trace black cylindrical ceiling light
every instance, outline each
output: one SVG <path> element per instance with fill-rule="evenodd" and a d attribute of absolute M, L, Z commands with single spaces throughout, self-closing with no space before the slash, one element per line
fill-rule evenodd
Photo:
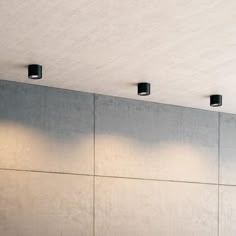
<path fill-rule="evenodd" d="M 146 96 L 150 95 L 151 90 L 150 87 L 151 87 L 150 83 L 142 82 L 143 83 L 138 83 L 138 91 L 137 91 L 139 96 Z"/>
<path fill-rule="evenodd" d="M 214 94 L 216 95 L 211 95 L 210 98 L 210 106 L 215 107 L 223 106 L 222 105 L 222 95 Z"/>
<path fill-rule="evenodd" d="M 31 79 L 35 79 L 35 80 L 43 78 L 42 77 L 42 66 L 37 64 L 30 64 L 32 65 L 28 65 L 28 78 Z"/>

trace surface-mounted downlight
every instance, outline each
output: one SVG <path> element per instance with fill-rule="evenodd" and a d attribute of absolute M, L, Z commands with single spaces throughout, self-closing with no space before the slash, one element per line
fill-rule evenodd
<path fill-rule="evenodd" d="M 150 95 L 150 83 L 142 82 L 144 83 L 138 83 L 138 95 L 141 96 L 145 96 Z"/>
<path fill-rule="evenodd" d="M 42 66 L 37 64 L 30 64 L 32 65 L 28 65 L 28 78 L 33 79 L 41 79 L 42 77 Z"/>
<path fill-rule="evenodd" d="M 210 98 L 210 106 L 215 107 L 223 106 L 222 105 L 222 95 L 214 94 L 216 95 L 211 95 Z"/>

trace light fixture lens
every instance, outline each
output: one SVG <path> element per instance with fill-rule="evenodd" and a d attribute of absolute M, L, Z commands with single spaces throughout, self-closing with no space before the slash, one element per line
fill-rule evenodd
<path fill-rule="evenodd" d="M 28 65 L 28 78 L 33 79 L 41 79 L 42 77 L 42 66 L 37 64 L 30 64 L 32 65 Z"/>
<path fill-rule="evenodd" d="M 38 78 L 38 75 L 32 75 L 28 77 L 32 78 L 30 79 Z"/>
<path fill-rule="evenodd" d="M 150 83 L 142 82 L 144 83 L 138 83 L 138 91 L 137 91 L 139 96 L 146 96 L 150 95 Z"/>
<path fill-rule="evenodd" d="M 214 94 L 216 95 L 211 95 L 210 98 L 210 106 L 215 107 L 223 106 L 222 105 L 222 95 Z"/>

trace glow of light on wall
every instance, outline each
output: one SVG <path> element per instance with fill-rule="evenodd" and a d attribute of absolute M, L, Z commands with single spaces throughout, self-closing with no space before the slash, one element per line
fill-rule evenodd
<path fill-rule="evenodd" d="M 211 179 L 213 175 L 218 175 L 215 173 L 217 162 L 217 149 L 195 145 L 190 143 L 172 142 L 146 142 L 134 138 L 118 136 L 100 134 L 96 136 L 96 157 L 101 161 L 96 165 L 98 172 L 103 172 L 106 170 L 105 174 L 113 173 L 114 175 L 133 176 L 144 175 L 149 178 L 169 179 L 171 175 L 173 179 L 181 180 L 185 180 L 183 176 L 188 177 L 188 180 L 200 179 L 198 177 Z"/>
<path fill-rule="evenodd" d="M 75 136 L 72 138 L 64 138 L 59 140 L 47 134 L 47 132 L 22 124 L 6 121 L 0 121 L 0 161 L 1 167 L 9 168 L 36 169 L 59 171 L 72 172 L 78 173 L 78 167 L 80 171 L 82 168 L 85 173 L 93 169 L 93 163 L 88 163 L 88 157 L 93 156 L 93 151 L 91 147 L 93 146 L 93 134 L 85 134 L 82 136 Z"/>

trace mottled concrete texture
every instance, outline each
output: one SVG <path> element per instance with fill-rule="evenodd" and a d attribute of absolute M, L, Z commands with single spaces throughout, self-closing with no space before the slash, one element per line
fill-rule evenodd
<path fill-rule="evenodd" d="M 94 140 L 93 134 L 94 126 L 93 110 L 94 111 L 93 95 L 65 90 L 0 81 L 0 157 L 0 167 L 33 170 L 54 171 L 61 172 L 87 174 L 93 174 L 94 146 L 93 148 Z"/>
<path fill-rule="evenodd" d="M 126 236 L 134 235 L 139 236 L 147 235 L 148 236 L 164 235 L 183 236 L 198 235 L 204 236 L 217 235 L 217 199 L 218 187 L 198 184 L 178 183 L 150 181 L 142 180 L 118 179 L 106 178 L 96 178 L 96 197 L 95 201 L 96 205 L 96 235 L 101 236 L 119 235 Z"/>
<path fill-rule="evenodd" d="M 236 187 L 234 186 L 220 186 L 220 210 L 219 208 L 220 214 L 220 223 L 219 227 L 220 231 L 220 236 L 235 236 L 236 234 L 236 223 L 235 225 L 236 219 Z"/>
<path fill-rule="evenodd" d="M 220 169 L 220 183 L 225 184 L 229 184 L 236 185 L 236 132 L 236 115 L 221 113 L 220 116 Z"/>
<path fill-rule="evenodd" d="M 214 112 L 98 95 L 4 81 L 0 81 L 0 235 L 9 236 L 113 236 L 227 236 L 236 235 L 235 221 L 236 217 L 236 160 L 236 115 L 222 114 Z"/>
<path fill-rule="evenodd" d="M 33 173 L 25 172 L 0 171 L 0 235 L 5 236 L 16 236 L 20 235 L 25 236 L 57 236 L 61 235 L 66 236 L 75 236 L 79 235 L 88 236 L 93 236 L 93 216 L 92 212 L 93 208 L 93 177 L 87 176 L 79 176 L 52 174 Z"/>
<path fill-rule="evenodd" d="M 122 176 L 143 178 L 189 181 L 217 183 L 218 179 L 218 113 L 212 112 L 157 104 L 104 96 L 96 96 L 96 134 L 96 143 L 95 147 L 96 157 L 96 174 L 100 175 L 117 176 Z"/>

